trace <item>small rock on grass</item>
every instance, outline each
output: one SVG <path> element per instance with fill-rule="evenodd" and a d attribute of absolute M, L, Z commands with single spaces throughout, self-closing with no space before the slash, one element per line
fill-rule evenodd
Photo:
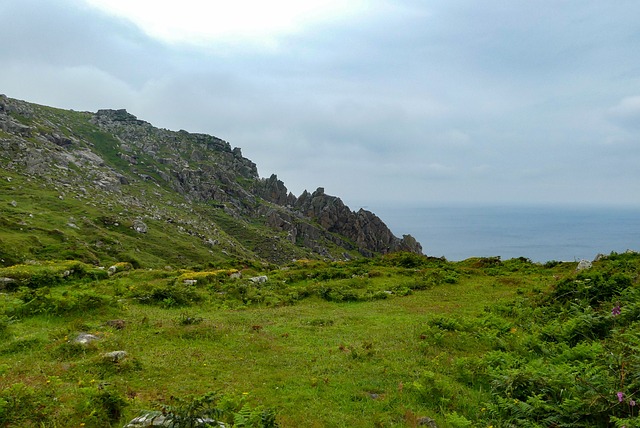
<path fill-rule="evenodd" d="M 73 339 L 73 343 L 77 343 L 85 345 L 95 341 L 101 340 L 96 336 L 92 334 L 86 333 L 80 333 Z"/>
<path fill-rule="evenodd" d="M 118 350 L 120 351 L 114 351 L 103 354 L 103 358 L 104 358 L 111 361 L 115 363 L 117 363 L 125 359 L 128 355 L 126 351 Z"/>

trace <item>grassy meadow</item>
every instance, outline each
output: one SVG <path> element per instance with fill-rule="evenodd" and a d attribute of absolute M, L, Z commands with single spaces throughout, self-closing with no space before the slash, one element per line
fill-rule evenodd
<path fill-rule="evenodd" d="M 0 268 L 0 427 L 120 427 L 143 412 L 162 412 L 175 418 L 176 426 L 191 426 L 197 416 L 205 414 L 236 427 L 492 427 L 639 427 L 636 399 L 640 388 L 640 303 L 638 287 L 639 254 L 612 254 L 594 263 L 593 267 L 576 273 L 577 263 L 551 262 L 541 265 L 522 259 L 479 258 L 456 262 L 402 253 L 341 263 L 301 260 L 285 266 L 253 265 L 214 270 L 135 269 L 128 263 L 115 264 L 111 271 L 72 261 L 34 263 Z M 89 343 L 75 342 L 82 333 L 91 334 Z M 267 281 L 252 279 L 264 275 Z"/>

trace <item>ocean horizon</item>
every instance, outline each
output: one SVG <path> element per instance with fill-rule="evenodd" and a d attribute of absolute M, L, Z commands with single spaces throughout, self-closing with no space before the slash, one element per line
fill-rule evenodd
<path fill-rule="evenodd" d="M 541 205 L 477 205 L 451 204 L 447 205 L 403 206 L 399 205 L 368 208 L 382 219 L 397 237 L 409 233 L 422 244 L 424 255 L 443 257 L 451 261 L 459 261 L 474 257 L 500 257 L 504 260 L 524 256 L 534 262 L 592 260 L 599 254 L 621 253 L 629 250 L 640 251 L 640 207 L 594 206 L 567 205 L 563 206 Z"/>

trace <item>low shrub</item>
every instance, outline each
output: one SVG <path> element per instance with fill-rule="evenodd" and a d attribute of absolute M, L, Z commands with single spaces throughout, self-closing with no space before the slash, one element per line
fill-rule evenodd
<path fill-rule="evenodd" d="M 413 397 L 423 404 L 433 408 L 443 408 L 448 409 L 452 408 L 459 392 L 455 385 L 455 380 L 444 375 L 430 371 L 424 371 L 418 379 L 411 383 L 407 388 L 413 393 Z"/>
<path fill-rule="evenodd" d="M 461 373 L 465 379 L 474 379 L 481 385 L 491 385 L 492 400 L 486 404 L 484 421 L 488 424 L 504 426 L 631 427 L 638 426 L 638 407 L 635 400 L 640 394 L 640 381 L 635 373 L 640 366 L 640 324 L 637 320 L 640 292 L 636 285 L 640 259 L 626 257 L 622 260 L 607 257 L 590 269 L 559 280 L 549 294 L 524 299 L 506 308 L 502 306 L 491 312 L 494 319 L 491 324 L 503 331 L 511 323 L 519 335 L 503 335 L 512 339 L 496 341 L 495 347 L 503 350 L 489 352 L 473 364 L 462 364 Z M 498 316 L 512 318 L 501 325 L 495 321 Z"/>
<path fill-rule="evenodd" d="M 45 393 L 23 383 L 16 383 L 16 384 L 0 389 L 0 426 L 34 426 L 42 423 L 43 427 L 52 411 L 51 407 L 53 402 L 52 397 Z"/>
<path fill-rule="evenodd" d="M 181 283 L 171 284 L 164 280 L 159 282 L 141 284 L 130 288 L 129 296 L 134 298 L 141 303 L 146 304 L 154 304 L 169 308 L 176 307 L 187 306 L 203 300 L 203 296 L 197 289 L 192 286 Z"/>
<path fill-rule="evenodd" d="M 427 263 L 429 259 L 426 256 L 408 252 L 393 252 L 395 253 L 390 253 L 383 256 L 382 261 L 383 265 L 416 269 L 414 268 L 424 267 Z"/>
<path fill-rule="evenodd" d="M 54 293 L 49 287 L 34 289 L 24 287 L 19 290 L 15 297 L 21 302 L 6 310 L 7 315 L 18 317 L 26 317 L 36 315 L 55 315 L 57 316 L 90 311 L 102 308 L 115 306 L 113 297 L 102 295 L 92 291 L 58 292 Z"/>
<path fill-rule="evenodd" d="M 11 324 L 13 320 L 9 317 L 6 315 L 0 315 L 0 339 L 5 339 L 9 337 L 10 335 L 10 324 Z"/>
<path fill-rule="evenodd" d="M 68 260 L 68 261 L 41 262 L 29 264 L 24 264 L 16 265 L 4 268 L 0 268 L 0 277 L 13 279 L 15 281 L 6 283 L 5 288 L 9 291 L 14 291 L 20 287 L 37 288 L 54 286 L 63 283 L 65 280 L 83 278 L 100 279 L 106 278 L 107 273 L 94 267 L 81 262 Z"/>
<path fill-rule="evenodd" d="M 34 337 L 25 337 L 21 338 L 17 338 L 12 340 L 8 340 L 5 338 L 0 346 L 0 354 L 15 354 L 34 349 L 38 349 L 43 346 L 43 342 L 41 339 Z"/>
<path fill-rule="evenodd" d="M 176 280 L 177 284 L 181 283 L 185 283 L 185 281 L 196 281 L 195 284 L 200 285 L 209 284 L 218 282 L 223 281 L 228 278 L 232 274 L 238 272 L 237 270 L 233 269 L 218 269 L 220 270 L 209 271 L 189 272 L 185 272 L 180 275 Z"/>
<path fill-rule="evenodd" d="M 170 404 L 162 406 L 162 411 L 144 411 L 141 416 L 148 420 L 162 415 L 169 426 L 177 428 L 187 428 L 199 426 L 204 422 L 214 426 L 219 426 L 221 422 L 226 426 L 253 428 L 277 428 L 276 413 L 271 409 L 267 409 L 260 406 L 254 407 L 247 404 L 244 396 L 237 398 L 230 396 L 223 396 L 219 394 L 210 392 L 201 396 L 182 399 L 174 396 Z"/>
<path fill-rule="evenodd" d="M 102 385 L 98 388 L 83 388 L 84 401 L 80 405 L 79 412 L 85 415 L 83 419 L 89 422 L 90 426 L 110 426 L 118 421 L 122 418 L 124 410 L 129 404 L 124 396 L 119 392 L 107 386 Z"/>

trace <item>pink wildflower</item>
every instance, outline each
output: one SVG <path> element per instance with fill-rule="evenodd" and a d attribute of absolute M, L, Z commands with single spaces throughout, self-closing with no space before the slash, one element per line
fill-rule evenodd
<path fill-rule="evenodd" d="M 612 312 L 611 311 L 613 317 L 620 315 L 621 313 L 621 309 L 620 305 L 615 305 L 617 306 L 613 307 Z"/>

